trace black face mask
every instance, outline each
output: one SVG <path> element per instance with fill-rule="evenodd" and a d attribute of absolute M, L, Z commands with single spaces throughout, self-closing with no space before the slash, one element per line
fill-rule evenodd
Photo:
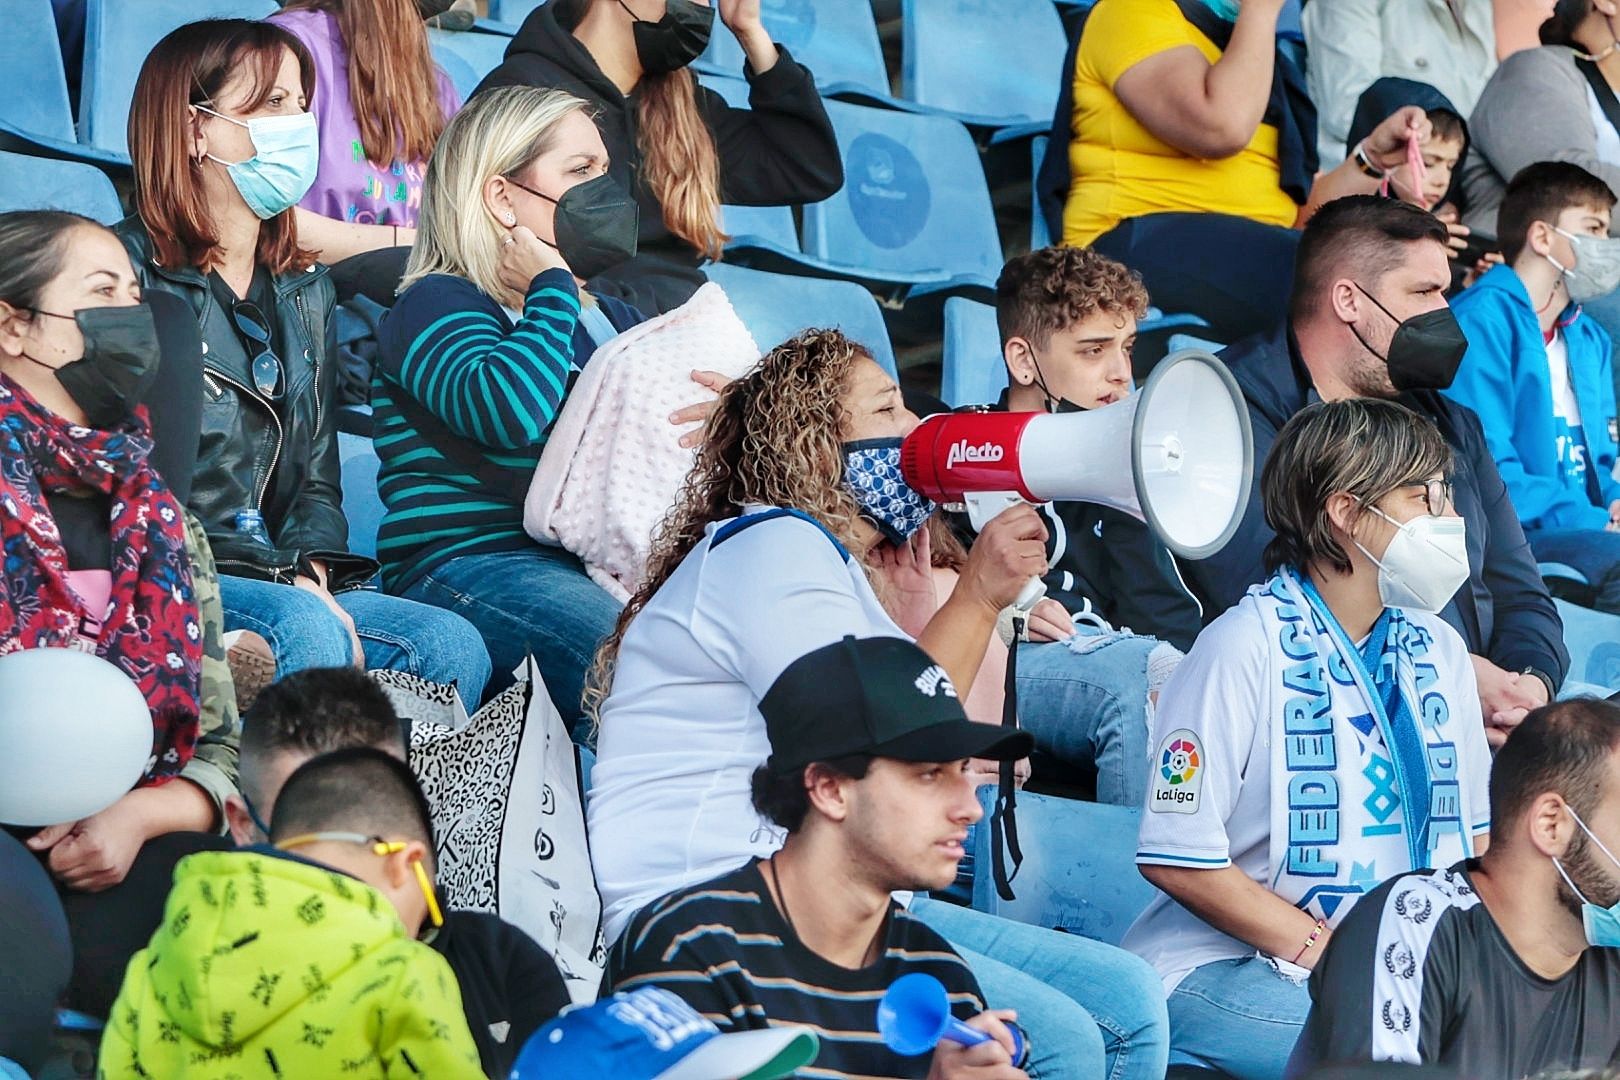
<path fill-rule="evenodd" d="M 1451 385 L 1468 346 L 1466 337 L 1449 307 L 1443 307 L 1417 315 L 1403 321 L 1397 320 L 1387 308 L 1357 282 L 1356 287 L 1397 325 L 1386 354 L 1380 354 L 1370 346 L 1352 323 L 1351 329 L 1361 344 L 1386 364 L 1391 382 L 1397 391 L 1444 390 Z"/>
<path fill-rule="evenodd" d="M 634 257 L 638 249 L 639 209 L 633 199 L 606 173 L 596 178 L 571 187 L 559 198 L 552 198 L 510 177 L 505 178 L 523 190 L 555 205 L 554 224 L 555 242 L 539 239 L 558 251 L 574 274 L 587 280 Z"/>
<path fill-rule="evenodd" d="M 156 376 L 159 363 L 158 337 L 150 306 L 144 303 L 131 306 L 84 308 L 69 316 L 33 308 L 36 314 L 76 321 L 85 340 L 84 357 L 56 368 L 32 357 L 26 358 L 53 371 L 60 384 L 85 413 L 90 426 L 106 430 L 131 417 Z"/>
<path fill-rule="evenodd" d="M 1054 397 L 1049 390 L 1046 383 L 1037 358 L 1031 348 L 1030 355 L 1032 364 L 1035 369 L 1035 383 L 1042 393 L 1045 408 L 1048 413 L 1058 414 L 1073 413 L 1087 411 L 1084 407 L 1066 398 Z"/>
<path fill-rule="evenodd" d="M 705 51 L 712 31 L 715 9 L 689 0 L 666 0 L 666 12 L 662 19 L 652 22 L 640 18 L 623 1 L 618 1 L 634 21 L 632 29 L 637 54 L 644 73 L 662 75 L 687 66 Z"/>

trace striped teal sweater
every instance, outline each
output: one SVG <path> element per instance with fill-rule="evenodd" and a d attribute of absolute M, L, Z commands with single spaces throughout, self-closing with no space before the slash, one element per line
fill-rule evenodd
<path fill-rule="evenodd" d="M 443 451 L 442 439 L 455 438 L 522 482 L 532 474 L 576 371 L 595 349 L 579 318 L 580 295 L 569 273 L 548 269 L 530 284 L 521 319 L 515 326 L 499 304 L 464 278 L 430 275 L 402 294 L 379 328 L 379 358 L 373 381 L 374 441 L 381 463 L 378 481 L 386 512 L 378 534 L 378 553 L 388 591 L 401 592 L 438 564 L 458 556 L 524 549 L 536 543 L 523 532 L 521 502 L 491 492 Z M 418 432 L 395 402 L 407 394 L 443 425 L 440 432 Z M 638 311 L 604 297 L 601 310 L 620 331 L 643 320 Z"/>

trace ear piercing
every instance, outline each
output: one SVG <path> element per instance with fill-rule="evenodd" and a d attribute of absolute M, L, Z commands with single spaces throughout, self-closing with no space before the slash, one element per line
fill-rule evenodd
<path fill-rule="evenodd" d="M 505 217 L 505 222 L 508 227 L 515 226 L 516 222 L 516 218 L 514 213 L 508 211 Z"/>

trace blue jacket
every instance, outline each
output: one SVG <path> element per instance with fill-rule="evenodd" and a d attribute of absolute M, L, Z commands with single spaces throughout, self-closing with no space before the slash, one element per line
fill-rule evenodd
<path fill-rule="evenodd" d="M 1399 401 L 1435 422 L 1455 454 L 1453 480 L 1456 509 L 1465 520 L 1471 577 L 1440 614 L 1465 640 L 1469 650 L 1508 671 L 1534 670 L 1548 682 L 1550 692 L 1561 686 L 1569 664 L 1560 617 L 1543 582 L 1474 412 L 1436 393 L 1427 391 L 1403 394 Z M 1256 463 L 1263 462 L 1284 423 L 1308 403 L 1319 400 L 1291 333 L 1280 327 L 1269 334 L 1250 337 L 1219 353 L 1238 381 L 1248 405 Z M 1185 579 L 1201 601 L 1206 625 L 1236 603 L 1251 584 L 1264 580 L 1263 550 L 1273 535 L 1263 516 L 1258 467 L 1248 507 L 1237 533 L 1223 550 L 1207 560 L 1182 562 Z"/>
<path fill-rule="evenodd" d="M 1592 318 L 1578 312 L 1563 330 L 1567 344 L 1569 374 L 1580 410 L 1587 451 L 1587 467 L 1602 503 L 1566 484 L 1557 455 L 1555 421 L 1545 344 L 1532 302 L 1519 276 L 1508 266 L 1495 267 L 1453 301 L 1452 307 L 1470 346 L 1447 396 L 1475 410 L 1519 517 L 1526 528 L 1604 529 L 1609 521 L 1608 504 L 1620 497 L 1620 486 L 1611 475 L 1616 461 L 1615 416 L 1610 337 Z"/>

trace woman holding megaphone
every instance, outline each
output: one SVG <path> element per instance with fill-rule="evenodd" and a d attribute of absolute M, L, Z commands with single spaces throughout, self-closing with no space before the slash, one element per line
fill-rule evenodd
<path fill-rule="evenodd" d="M 610 943 L 638 911 L 661 896 L 775 852 L 783 837 L 752 808 L 749 776 L 771 751 L 758 703 L 792 660 L 849 635 L 914 637 L 965 695 L 978 677 L 999 615 L 1046 566 L 1045 530 L 1033 508 L 1020 503 L 989 521 L 942 604 L 935 598 L 926 523 L 936 507 L 906 483 L 900 471 L 900 442 L 917 424 L 894 382 L 861 347 L 834 331 L 811 330 L 782 344 L 722 392 L 693 471 L 654 542 L 647 574 L 598 656 L 590 687 L 600 725 L 589 809 L 590 844 Z M 1031 1072 L 1047 1076 L 1102 1076 L 1112 1060 L 1125 1078 L 1162 1077 L 1165 1040 L 1162 989 L 1146 966 L 1116 948 L 917 897 L 910 908 L 963 954 L 992 1004 L 1017 1008 L 1032 1048 Z"/>
<path fill-rule="evenodd" d="M 1439 614 L 1468 576 L 1464 522 L 1450 506 L 1451 451 L 1432 422 L 1391 401 L 1356 398 L 1307 406 L 1283 427 L 1265 463 L 1261 483 L 1266 520 L 1276 535 L 1264 554 L 1272 575 L 1206 629 L 1161 693 L 1151 735 L 1150 779 L 1136 859 L 1143 875 L 1162 892 L 1125 935 L 1124 945 L 1153 964 L 1170 990 L 1171 1062 L 1214 1069 L 1242 1080 L 1280 1078 L 1311 1002 L 1303 980 L 1320 961 L 1335 927 L 1362 894 L 1390 877 L 1428 866 L 1442 871 L 1487 846 L 1489 758 L 1468 647 Z"/>
<path fill-rule="evenodd" d="M 164 452 L 157 451 L 146 402 L 184 394 L 185 359 L 200 353 L 191 321 L 182 311 L 160 322 L 141 297 L 128 256 L 112 231 L 77 215 L 52 211 L 0 213 L 0 410 L 0 542 L 6 565 L 0 580 L 0 702 L 0 845 L 22 841 L 61 889 L 81 960 L 93 961 L 98 949 L 80 930 L 111 937 L 136 907 L 129 896 L 101 905 L 88 896 L 119 885 L 157 837 L 219 828 L 224 797 L 234 789 L 237 722 L 219 637 L 222 618 L 212 556 L 199 525 L 187 514 L 159 465 L 185 489 L 199 416 L 164 402 Z M 159 356 L 170 343 L 170 369 L 160 375 Z M 105 996 L 109 1002 L 123 964 L 117 963 Z M 161 891 L 142 937 L 156 924 Z M 166 891 L 166 871 L 151 876 Z M 0 895 L 20 877 L 7 874 Z"/>

